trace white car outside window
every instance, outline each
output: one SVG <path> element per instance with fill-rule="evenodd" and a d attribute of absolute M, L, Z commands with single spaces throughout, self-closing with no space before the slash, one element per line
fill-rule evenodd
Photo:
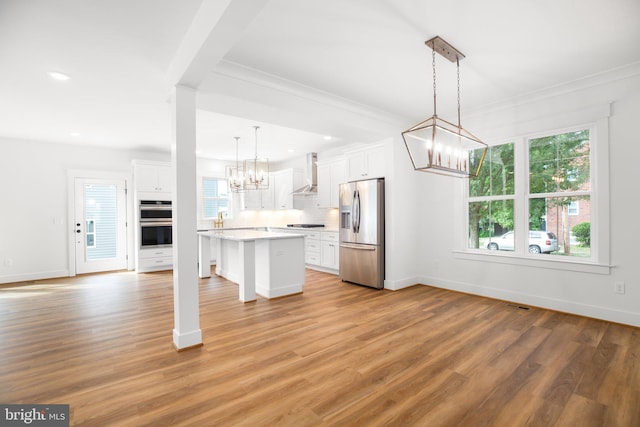
<path fill-rule="evenodd" d="M 559 248 L 557 238 L 553 232 L 530 230 L 529 233 L 529 253 L 533 254 L 546 253 L 550 253 L 558 250 Z M 487 249 L 492 250 L 496 250 L 513 251 L 515 247 L 514 244 L 514 231 L 509 231 L 501 236 L 491 239 L 487 245 Z"/>

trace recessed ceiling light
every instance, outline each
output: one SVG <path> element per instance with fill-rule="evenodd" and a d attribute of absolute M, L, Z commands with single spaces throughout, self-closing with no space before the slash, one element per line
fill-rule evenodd
<path fill-rule="evenodd" d="M 69 134 L 73 137 L 79 137 L 80 135 L 80 133 L 78 132 L 72 132 Z"/>
<path fill-rule="evenodd" d="M 52 78 L 56 80 L 62 81 L 66 81 L 70 79 L 71 78 L 67 75 L 63 73 L 54 71 L 52 71 L 48 73 L 50 76 Z"/>
<path fill-rule="evenodd" d="M 286 150 L 290 153 L 292 153 L 296 151 L 293 149 L 290 149 Z"/>
<path fill-rule="evenodd" d="M 325 135 L 327 136 L 324 136 L 324 140 L 329 141 L 333 138 L 329 135 Z"/>

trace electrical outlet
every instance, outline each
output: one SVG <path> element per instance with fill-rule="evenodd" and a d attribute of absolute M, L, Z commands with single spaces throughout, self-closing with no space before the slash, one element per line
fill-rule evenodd
<path fill-rule="evenodd" d="M 625 282 L 621 281 L 615 281 L 614 284 L 615 293 L 620 294 L 625 294 Z"/>

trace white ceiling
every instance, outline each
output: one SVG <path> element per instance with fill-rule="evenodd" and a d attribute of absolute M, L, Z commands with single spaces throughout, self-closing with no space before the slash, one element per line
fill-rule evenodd
<path fill-rule="evenodd" d="M 257 17 L 247 24 L 239 23 L 239 34 L 198 87 L 197 146 L 204 157 L 235 159 L 234 136 L 241 136 L 240 158 L 253 156 L 254 125 L 260 125 L 258 152 L 276 161 L 353 142 L 367 142 L 407 128 L 432 114 L 431 54 L 424 41 L 438 34 L 466 55 L 461 64 L 463 118 L 468 113 L 640 61 L 640 1 L 636 0 L 489 0 L 482 2 L 467 0 L 326 0 L 318 2 L 294 0 L 255 1 L 250 5 Z M 171 143 L 169 105 L 171 67 L 203 0 L 1 0 L 0 5 L 0 137 L 103 146 L 168 150 Z M 455 66 L 438 56 L 438 111 L 451 111 L 455 104 Z M 47 72 L 59 70 L 72 78 L 64 83 L 52 80 Z M 232 0 L 240 5 L 250 0 Z"/>

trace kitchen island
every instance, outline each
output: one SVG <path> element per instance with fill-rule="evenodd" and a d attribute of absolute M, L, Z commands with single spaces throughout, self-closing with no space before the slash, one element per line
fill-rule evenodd
<path fill-rule="evenodd" d="M 210 239 L 214 238 L 217 242 L 216 274 L 239 284 L 239 299 L 244 302 L 256 301 L 256 293 L 266 298 L 275 298 L 302 292 L 305 274 L 305 246 L 303 234 L 252 230 L 245 229 L 233 230 L 221 230 L 199 231 L 199 276 L 203 278 L 210 277 Z"/>

